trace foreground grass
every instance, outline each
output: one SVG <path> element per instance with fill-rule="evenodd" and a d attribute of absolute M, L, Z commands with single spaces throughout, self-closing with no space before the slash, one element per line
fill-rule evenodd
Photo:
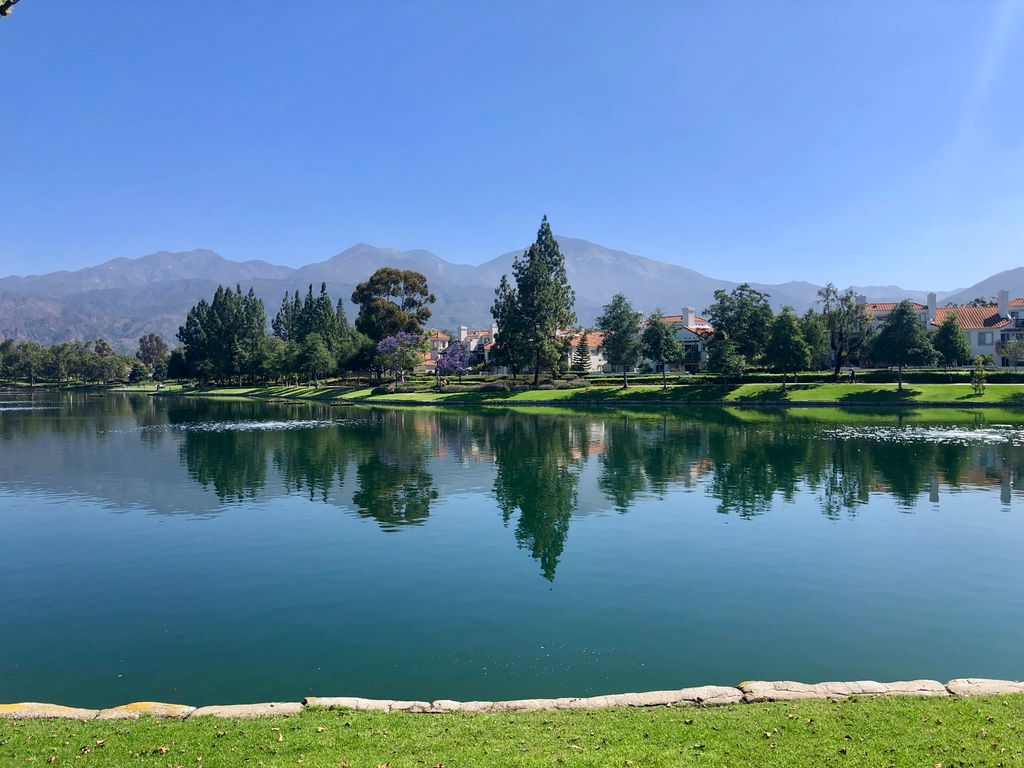
<path fill-rule="evenodd" d="M 0 721 L 0 765 L 205 766 L 332 766 L 367 767 L 558 766 L 892 766 L 1024 766 L 1024 695 L 957 699 L 873 699 L 746 705 L 710 709 L 664 708 L 465 715 L 415 715 L 316 710 L 295 716 L 242 721 L 197 718 L 184 721 Z"/>

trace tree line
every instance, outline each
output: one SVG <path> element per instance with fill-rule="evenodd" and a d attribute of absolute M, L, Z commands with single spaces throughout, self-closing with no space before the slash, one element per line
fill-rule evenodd
<path fill-rule="evenodd" d="M 818 309 L 810 308 L 800 317 L 787 305 L 776 315 L 769 304 L 769 295 L 743 283 L 730 291 L 716 290 L 714 303 L 704 312 L 713 330 L 707 344 L 707 369 L 727 379 L 740 375 L 750 367 L 764 367 L 783 374 L 783 389 L 788 375 L 799 371 L 832 369 L 835 378 L 850 361 L 896 366 L 901 389 L 904 366 L 939 364 L 952 366 L 973 360 L 969 340 L 954 313 L 947 313 L 937 328 L 929 332 L 909 299 L 898 304 L 875 329 L 874 320 L 851 290 L 839 291 L 831 283 L 819 291 Z M 659 308 L 645 322 L 623 294 L 616 294 L 597 320 L 597 328 L 605 334 L 602 348 L 609 363 L 623 371 L 623 384 L 628 385 L 627 371 L 636 368 L 644 359 L 652 362 L 664 372 L 670 364 L 687 362 L 685 348 Z M 590 363 L 585 331 L 573 360 L 573 369 L 583 370 Z M 1015 359 L 1024 359 L 1024 342 L 1009 342 L 1006 353 Z"/>
<path fill-rule="evenodd" d="M 36 342 L 7 339 L 0 342 L 0 379 L 26 381 L 33 385 L 40 381 L 54 382 L 60 385 L 73 381 L 88 383 L 135 382 L 154 377 L 165 378 L 167 371 L 166 347 L 158 335 L 149 334 L 140 339 L 139 351 L 134 355 L 116 353 L 106 340 L 64 342 L 45 347 Z"/>

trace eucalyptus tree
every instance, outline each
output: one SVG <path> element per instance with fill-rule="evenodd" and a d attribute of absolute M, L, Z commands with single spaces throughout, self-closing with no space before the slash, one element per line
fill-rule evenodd
<path fill-rule="evenodd" d="M 834 377 L 838 379 L 839 373 L 845 361 L 851 356 L 867 348 L 870 343 L 871 327 L 871 319 L 863 305 L 859 303 L 852 289 L 840 292 L 833 283 L 829 283 L 818 291 L 819 302 L 822 306 L 822 315 L 827 333 L 834 367 Z"/>
<path fill-rule="evenodd" d="M 375 271 L 368 280 L 358 284 L 352 294 L 352 301 L 360 306 L 355 324 L 357 329 L 376 342 L 399 333 L 422 334 L 426 323 L 432 315 L 430 305 L 436 301 L 435 295 L 431 293 L 425 275 L 412 270 L 401 270 L 391 267 L 385 267 Z"/>

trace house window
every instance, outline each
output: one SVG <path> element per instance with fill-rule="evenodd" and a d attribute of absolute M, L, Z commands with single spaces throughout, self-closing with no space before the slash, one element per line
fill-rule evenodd
<path fill-rule="evenodd" d="M 978 333 L 978 346 L 989 346 L 993 345 L 993 334 L 994 333 L 990 332 L 983 331 Z"/>

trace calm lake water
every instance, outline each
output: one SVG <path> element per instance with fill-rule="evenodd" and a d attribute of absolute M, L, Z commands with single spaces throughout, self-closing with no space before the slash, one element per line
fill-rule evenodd
<path fill-rule="evenodd" d="M 739 681 L 748 678 L 817 680 L 976 676 L 1024 678 L 1024 497 L 1024 418 L 993 412 L 852 413 L 701 410 L 572 413 L 415 411 L 128 396 L 0 394 L 0 701 L 35 700 L 93 707 L 162 699 L 195 705 L 297 699 L 305 695 L 479 699 L 592 694 Z"/>

